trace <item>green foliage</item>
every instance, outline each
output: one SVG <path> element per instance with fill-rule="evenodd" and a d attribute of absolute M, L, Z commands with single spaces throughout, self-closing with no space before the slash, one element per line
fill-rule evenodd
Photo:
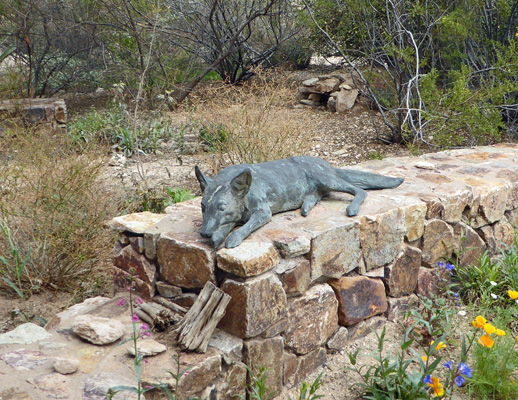
<path fill-rule="evenodd" d="M 196 196 L 188 189 L 176 188 L 172 189 L 166 186 L 165 191 L 165 196 L 164 203 L 165 207 L 174 204 L 186 201 L 194 198 Z"/>
<path fill-rule="evenodd" d="M 8 270 L 1 271 L 2 278 L 16 293 L 24 302 L 26 298 L 23 287 L 22 282 L 26 273 L 25 268 L 30 256 L 30 248 L 22 261 L 20 250 L 14 241 L 15 239 L 9 227 L 6 222 L 0 220 L 0 226 L 1 232 L 9 244 L 10 252 L 10 260 L 4 256 L 0 256 L 0 261 Z"/>
<path fill-rule="evenodd" d="M 354 0 L 316 0 L 310 8 L 317 24 L 305 14 L 302 18 L 313 30 L 313 45 L 323 53 L 336 52 L 336 47 L 331 47 L 317 25 L 325 30 L 343 53 L 353 61 L 357 57 L 362 58 L 364 76 L 368 83 L 365 92 L 383 113 L 384 122 L 390 129 L 389 140 L 396 142 L 410 142 L 420 140 L 444 147 L 493 143 L 506 133 L 511 136 L 518 126 L 518 109 L 516 102 L 518 59 L 518 15 L 514 0 L 502 0 L 489 3 L 476 0 L 457 2 L 418 2 L 406 0 L 395 2 L 372 0 L 361 2 Z"/>
<path fill-rule="evenodd" d="M 385 158 L 384 155 L 377 150 L 374 152 L 372 152 L 368 154 L 368 156 L 369 160 L 383 160 Z"/>
<path fill-rule="evenodd" d="M 358 365 L 358 356 L 361 349 L 349 354 L 349 360 L 353 367 L 347 369 L 355 372 L 363 379 L 358 385 L 362 392 L 362 398 L 373 400 L 399 400 L 430 399 L 423 379 L 427 373 L 432 373 L 442 359 L 438 358 L 432 363 L 425 366 L 422 359 L 418 357 L 407 358 L 407 351 L 414 341 L 410 337 L 413 327 L 408 328 L 402 338 L 400 349 L 396 349 L 395 354 L 389 352 L 387 355 L 383 355 L 385 340 L 386 328 L 384 327 L 380 335 L 375 331 L 378 341 L 378 348 L 368 355 L 374 360 L 374 365 Z M 436 345 L 431 349 L 431 355 L 435 351 Z M 420 366 L 417 370 L 415 364 Z"/>
<path fill-rule="evenodd" d="M 518 388 L 515 383 L 516 377 L 516 371 L 518 371 L 518 353 L 516 350 L 516 341 L 513 335 L 505 334 L 507 335 L 495 338 L 495 344 L 490 349 L 477 343 L 472 352 L 473 368 L 473 378 L 469 380 L 468 389 L 471 398 L 482 400 L 494 399 L 503 400 L 510 400 L 518 398 Z M 494 311 L 497 316 L 494 321 L 495 327 L 502 327 L 506 328 L 514 325 L 517 317 L 516 312 L 510 312 L 502 307 Z"/>
<path fill-rule="evenodd" d="M 481 257 L 476 265 L 456 265 L 455 272 L 453 279 L 453 285 L 459 292 L 462 298 L 466 301 L 475 304 L 483 310 L 491 310 L 495 303 L 496 298 L 503 299 L 508 298 L 508 290 L 518 291 L 518 237 L 516 234 L 513 246 L 506 246 L 502 244 L 502 248 L 498 257 L 492 258 L 487 251 Z"/>
<path fill-rule="evenodd" d="M 209 150 L 210 151 L 214 152 L 221 148 L 227 141 L 229 136 L 228 129 L 226 126 L 220 123 L 214 123 L 212 124 L 203 124 L 199 129 L 199 137 L 202 143 L 208 146 Z"/>
<path fill-rule="evenodd" d="M 139 151 L 146 153 L 156 151 L 162 141 L 169 139 L 173 136 L 173 131 L 169 121 L 162 118 L 156 119 L 136 119 L 128 112 L 126 104 L 115 101 L 109 104 L 107 111 L 102 113 L 94 109 L 83 116 L 78 117 L 76 121 L 69 125 L 69 134 L 73 142 L 83 150 L 101 143 L 109 145 L 118 149 L 129 157 Z"/>

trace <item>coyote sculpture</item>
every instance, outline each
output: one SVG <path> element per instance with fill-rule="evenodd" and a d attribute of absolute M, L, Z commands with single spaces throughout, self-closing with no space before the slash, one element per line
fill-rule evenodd
<path fill-rule="evenodd" d="M 255 164 L 242 164 L 230 166 L 222 170 L 213 178 L 204 175 L 196 165 L 195 172 L 203 193 L 201 205 L 203 216 L 201 235 L 212 240 L 213 247 L 218 248 L 236 225 L 243 225 L 228 236 L 224 247 L 231 248 L 237 247 L 251 233 L 269 222 L 273 214 L 301 208 L 301 213 L 304 217 L 323 197 L 333 190 L 353 194 L 354 198 L 346 210 L 348 216 L 356 215 L 367 194 L 363 189 L 382 189 L 395 188 L 403 182 L 402 178 L 389 177 L 377 174 L 354 170 L 337 169 L 322 159 L 306 156 L 296 156 L 291 158 Z"/>

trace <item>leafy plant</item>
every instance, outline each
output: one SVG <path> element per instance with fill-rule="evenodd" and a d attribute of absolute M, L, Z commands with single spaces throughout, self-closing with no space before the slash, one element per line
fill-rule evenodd
<path fill-rule="evenodd" d="M 178 203 L 192 199 L 196 196 L 188 189 L 176 188 L 172 189 L 166 186 L 165 191 L 164 206 L 168 206 L 173 204 Z"/>
<path fill-rule="evenodd" d="M 6 222 L 0 220 L 0 228 L 9 245 L 11 254 L 11 262 L 5 256 L 0 256 L 0 260 L 8 269 L 8 273 L 14 279 L 12 280 L 6 276 L 2 276 L 2 280 L 10 286 L 23 301 L 27 300 L 23 288 L 22 279 L 25 274 L 25 268 L 30 256 L 30 249 L 22 260 L 20 254 L 20 249 L 15 245 L 13 236 L 9 227 Z"/>
<path fill-rule="evenodd" d="M 267 374 L 267 368 L 264 366 L 260 367 L 256 375 L 250 367 L 245 365 L 251 380 L 251 384 L 247 384 L 247 388 L 248 396 L 238 395 L 241 400 L 267 400 L 273 397 L 274 392 L 269 389 L 266 384 Z"/>

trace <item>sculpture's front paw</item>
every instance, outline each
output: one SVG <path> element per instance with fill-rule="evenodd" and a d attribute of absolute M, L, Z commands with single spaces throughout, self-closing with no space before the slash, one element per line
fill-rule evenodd
<path fill-rule="evenodd" d="M 218 248 L 223 242 L 225 238 L 224 236 L 213 235 L 211 239 L 212 245 L 215 248 L 213 249 L 218 249 Z"/>
<path fill-rule="evenodd" d="M 242 243 L 243 239 L 240 234 L 236 231 L 231 234 L 230 234 L 225 243 L 225 247 L 228 248 L 234 248 L 238 246 Z"/>

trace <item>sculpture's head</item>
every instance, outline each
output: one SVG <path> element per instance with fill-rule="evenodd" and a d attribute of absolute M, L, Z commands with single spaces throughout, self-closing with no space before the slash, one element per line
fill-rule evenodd
<path fill-rule="evenodd" d="M 200 185 L 203 195 L 201 205 L 203 217 L 201 236 L 211 239 L 212 243 L 215 248 L 219 247 L 233 228 L 241 222 L 243 222 L 245 211 L 245 198 L 250 188 L 252 180 L 251 170 L 247 169 L 242 172 L 228 182 L 223 182 L 211 178 L 203 174 L 200 169 L 196 165 L 195 173 Z"/>

